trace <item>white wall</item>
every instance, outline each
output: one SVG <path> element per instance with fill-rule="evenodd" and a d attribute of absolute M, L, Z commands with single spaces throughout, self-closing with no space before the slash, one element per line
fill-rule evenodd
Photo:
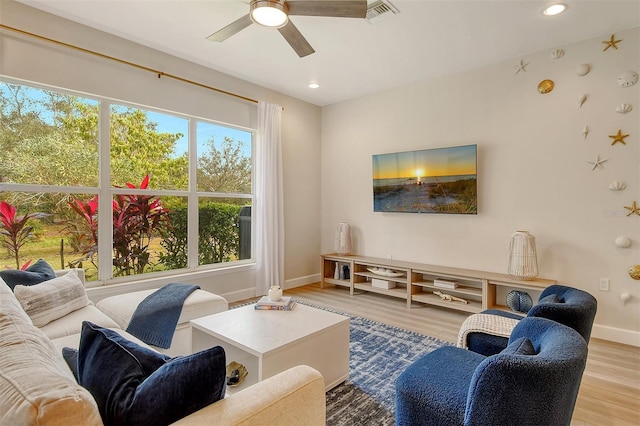
<path fill-rule="evenodd" d="M 317 276 L 320 240 L 319 232 L 320 210 L 319 164 L 317 160 L 320 155 L 320 108 L 267 89 L 142 46 L 28 7 L 12 1 L 0 0 L 0 23 L 9 26 L 132 62 L 251 98 L 279 104 L 284 107 L 282 124 L 285 206 L 285 278 L 290 285 L 305 284 Z M 189 114 L 237 125 L 256 128 L 256 104 L 166 78 L 158 79 L 155 74 L 50 43 L 28 37 L 3 29 L 0 33 L 0 74 L 64 88 Z M 253 266 L 173 277 L 172 281 L 192 282 L 226 297 L 231 301 L 253 296 L 255 283 Z M 131 290 L 132 286 L 114 286 L 110 288 L 92 289 L 92 298 L 97 299 L 120 291 Z M 138 282 L 137 287 L 147 288 L 165 283 L 167 279 Z"/>
<path fill-rule="evenodd" d="M 625 70 L 639 71 L 639 29 L 616 33 L 619 49 L 603 52 L 603 43 L 611 34 L 567 46 L 556 46 L 565 50 L 565 57 L 553 60 L 548 50 L 449 76 L 322 108 L 322 252 L 331 252 L 335 225 L 344 220 L 354 227 L 355 250 L 357 254 L 474 269 L 506 273 L 510 235 L 517 230 L 528 230 L 536 236 L 540 275 L 588 291 L 598 299 L 599 306 L 593 336 L 640 345 L 640 282 L 630 278 L 626 269 L 640 262 L 640 216 L 627 217 L 624 207 L 640 201 L 640 83 L 630 88 L 619 88 L 615 79 Z M 470 144 L 478 144 L 478 216 L 422 214 L 374 213 L 372 207 L 372 154 Z M 546 78 L 555 81 L 555 90 L 543 96 L 537 92 L 538 83 Z M 614 239 L 622 234 L 634 240 L 631 248 L 621 249 L 614 245 Z M 620 130 L 629 135 L 625 144 L 612 145 L 609 136 Z M 599 155 L 608 159 L 603 170 L 592 170 L 589 163 Z M 633 111 L 625 115 L 615 113 L 615 106 L 622 102 L 633 104 Z M 611 181 L 625 181 L 628 189 L 614 193 L 607 188 Z M 611 292 L 598 291 L 600 277 L 611 278 Z M 582 78 L 574 72 L 582 63 L 590 64 L 592 71 Z M 526 72 L 515 73 L 514 66 L 522 59 L 527 63 Z M 627 291 L 633 299 L 623 306 L 618 297 Z M 581 94 L 589 96 L 582 108 L 577 105 Z M 581 133 L 586 125 L 590 130 L 586 141 Z"/>

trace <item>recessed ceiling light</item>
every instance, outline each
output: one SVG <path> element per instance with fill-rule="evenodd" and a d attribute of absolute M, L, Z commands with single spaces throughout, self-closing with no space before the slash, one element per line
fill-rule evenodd
<path fill-rule="evenodd" d="M 565 11 L 566 9 L 566 5 L 561 3 L 558 3 L 547 6 L 543 11 L 543 14 L 547 16 L 552 16 L 557 15 Z"/>
<path fill-rule="evenodd" d="M 308 87 L 312 89 L 316 89 L 320 87 L 321 86 L 317 83 L 313 83 L 313 82 L 308 84 Z"/>

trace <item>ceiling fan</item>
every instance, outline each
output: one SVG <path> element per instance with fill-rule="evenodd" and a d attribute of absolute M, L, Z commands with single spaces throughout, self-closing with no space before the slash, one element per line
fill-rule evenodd
<path fill-rule="evenodd" d="M 301 58 L 316 52 L 289 18 L 289 15 L 360 18 L 365 18 L 367 10 L 367 0 L 250 0 L 250 13 L 242 17 L 206 38 L 211 41 L 221 42 L 249 26 L 254 22 L 262 26 L 273 28 L 277 28 L 280 33 Z"/>

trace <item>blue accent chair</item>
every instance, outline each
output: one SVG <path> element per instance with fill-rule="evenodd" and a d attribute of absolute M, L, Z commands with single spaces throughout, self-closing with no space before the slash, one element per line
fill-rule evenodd
<path fill-rule="evenodd" d="M 561 285 L 553 285 L 546 288 L 540 295 L 538 303 L 529 310 L 526 317 L 540 317 L 549 319 L 568 326 L 579 332 L 588 344 L 597 308 L 597 301 L 590 293 L 574 288 Z M 472 332 L 467 335 L 466 345 L 468 349 L 486 356 L 492 355 L 501 352 L 508 344 L 507 338 L 486 333 Z M 520 320 L 525 317 L 512 312 L 495 310 L 482 311 L 481 314 L 492 314 Z"/>
<path fill-rule="evenodd" d="M 396 426 L 433 425 L 474 425 L 483 426 L 540 425 L 553 426 L 570 424 L 587 357 L 587 344 L 580 334 L 571 328 L 545 318 L 527 317 L 520 321 L 513 330 L 507 348 L 498 354 L 487 357 L 471 351 L 451 346 L 442 347 L 419 358 L 400 375 L 396 382 Z"/>

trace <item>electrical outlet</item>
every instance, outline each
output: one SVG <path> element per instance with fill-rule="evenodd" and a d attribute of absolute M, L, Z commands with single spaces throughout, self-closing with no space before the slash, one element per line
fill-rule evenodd
<path fill-rule="evenodd" d="M 601 278 L 600 281 L 600 285 L 599 287 L 600 291 L 604 291 L 606 292 L 610 291 L 610 279 L 606 278 Z"/>

